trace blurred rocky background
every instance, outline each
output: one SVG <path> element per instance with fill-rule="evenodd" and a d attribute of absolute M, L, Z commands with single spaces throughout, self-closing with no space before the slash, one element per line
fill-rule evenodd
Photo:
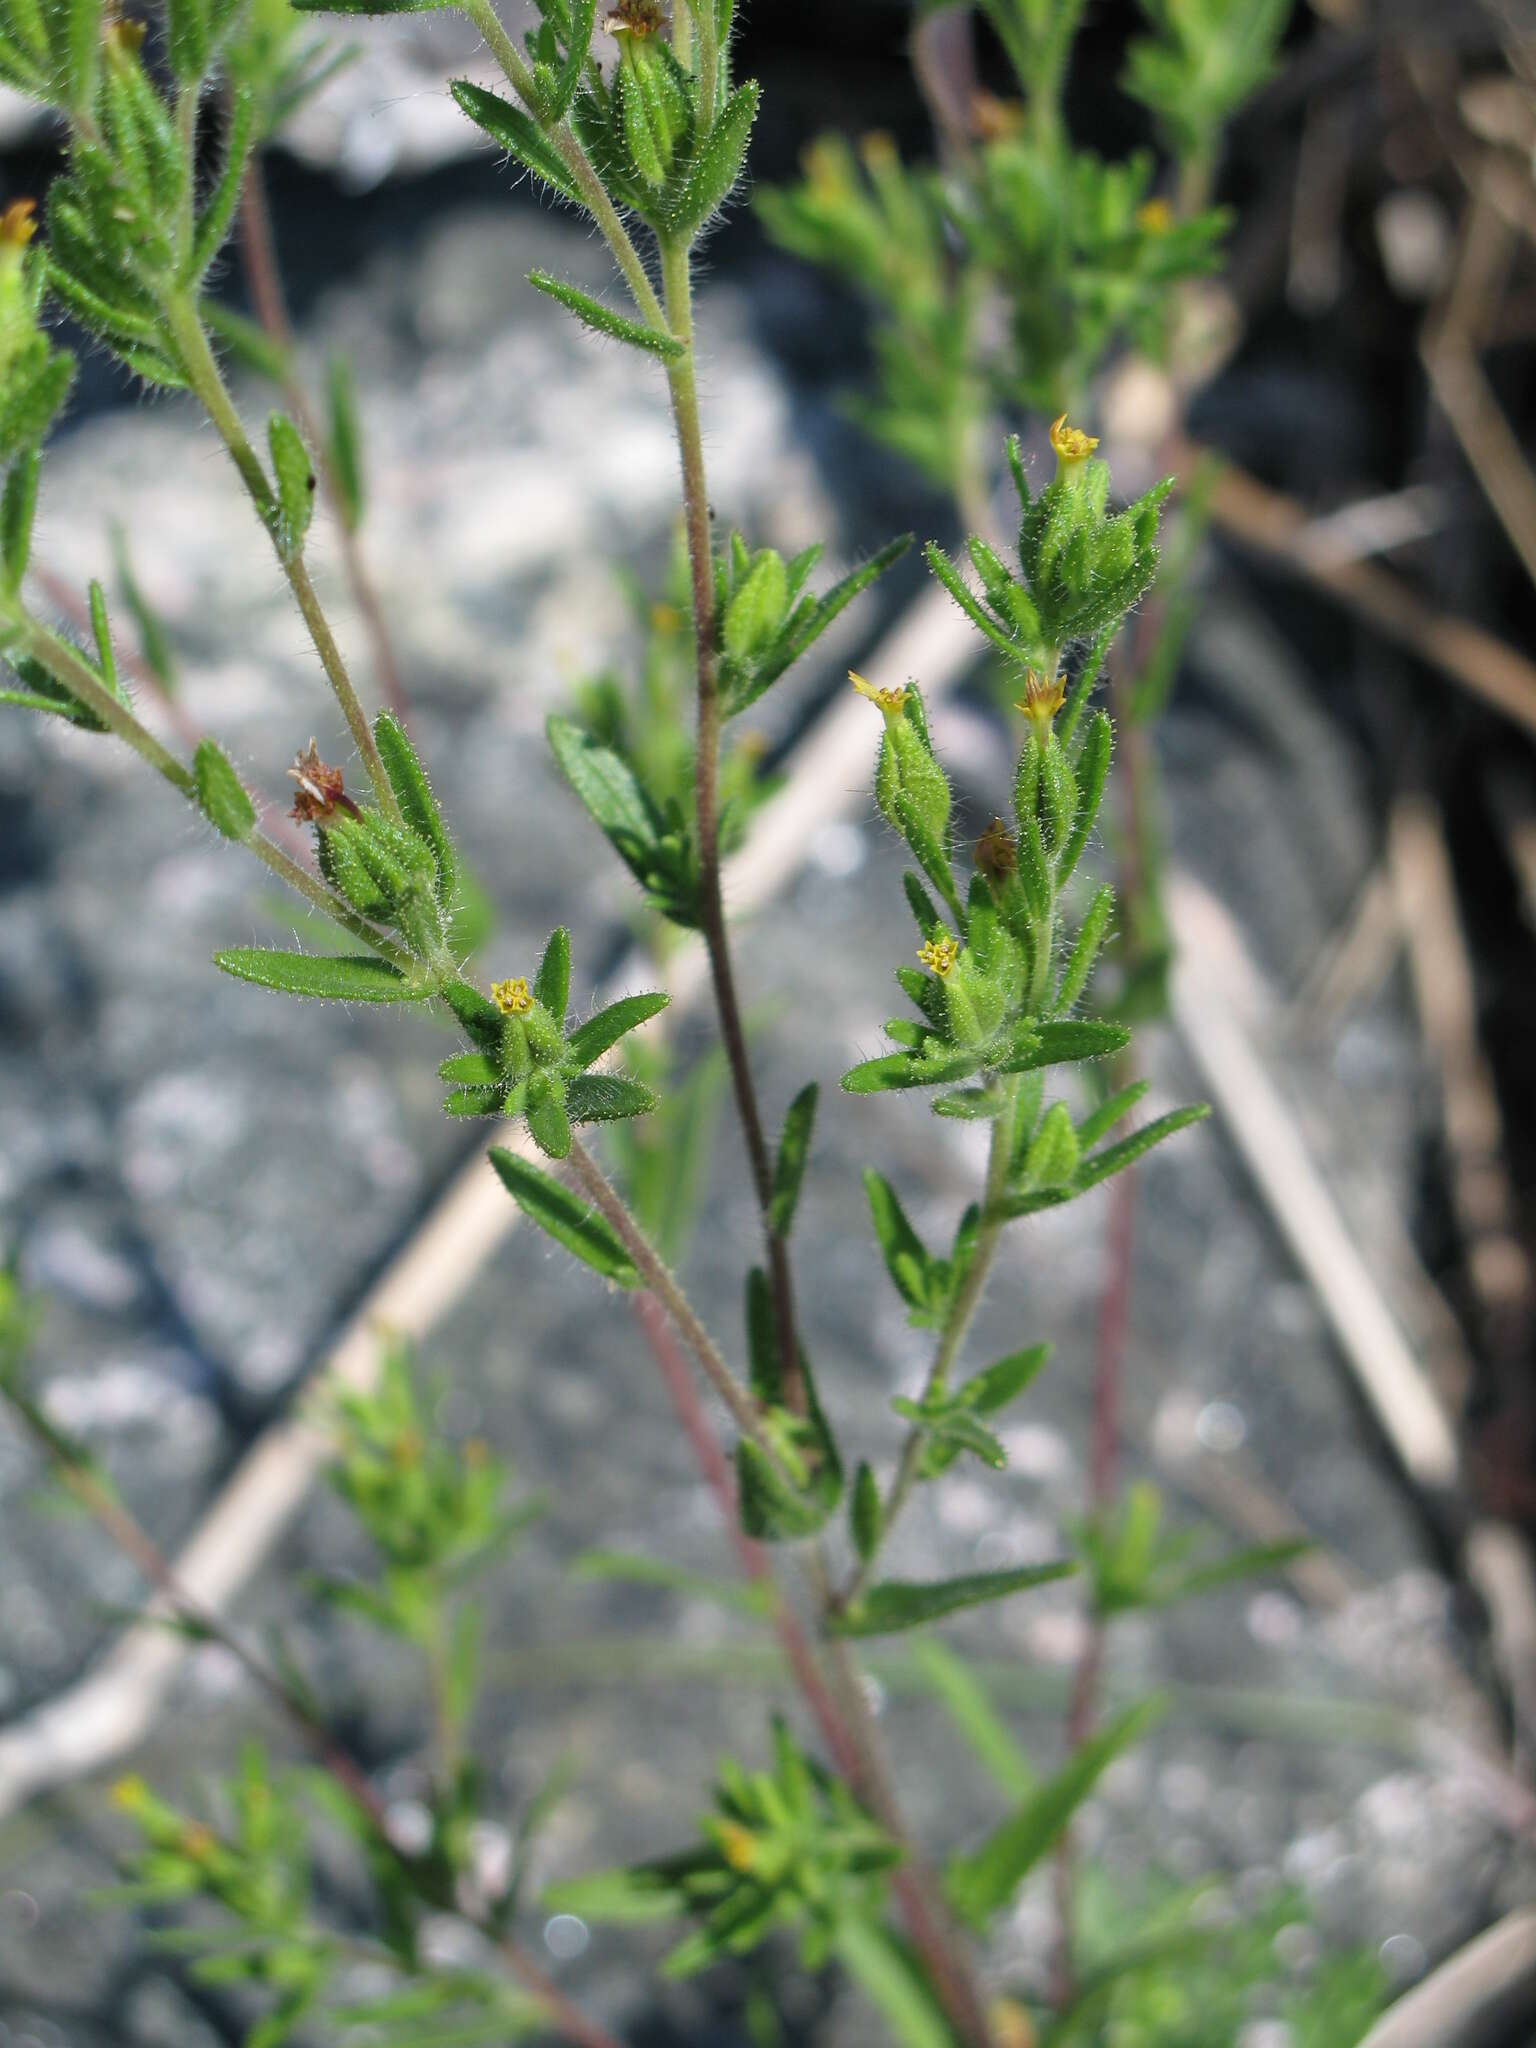
<path fill-rule="evenodd" d="M 1531 1898 L 1529 1613 L 1494 1613 L 1463 1567 L 1468 1527 L 1533 1528 L 1532 1191 L 1536 1181 L 1536 674 L 1530 660 L 1532 235 L 1530 23 L 1493 4 L 1321 0 L 1297 9 L 1287 67 L 1239 125 L 1221 188 L 1239 209 L 1229 289 L 1237 344 L 1189 424 L 1270 493 L 1264 521 L 1218 520 L 1201 571 L 1204 605 L 1159 742 L 1173 864 L 1218 904 L 1245 1021 L 1350 1233 L 1458 1434 L 1458 1485 L 1429 1496 L 1402 1469 L 1272 1211 L 1219 1118 L 1151 1163 L 1139 1218 L 1126 1423 L 1129 1468 L 1240 1541 L 1281 1517 L 1321 1546 L 1292 1579 L 1232 1590 L 1119 1638 L 1115 1687 L 1170 1684 L 1175 1708 L 1157 1737 L 1107 1775 L 1083 1835 L 1115 1887 L 1223 1873 L 1239 1902 L 1288 1877 L 1312 1904 L 1287 1963 L 1303 1977 L 1322 1943 L 1368 1946 L 1403 1986 Z M 15 716 L 0 723 L 0 1244 L 50 1302 L 40 1365 L 57 1418 L 87 1438 L 158 1541 L 175 1548 L 481 1139 L 441 1118 L 430 1022 L 283 1005 L 215 976 L 212 948 L 291 930 L 293 914 L 115 752 Z M 570 326 L 521 282 L 534 264 L 598 285 L 599 250 L 508 179 L 442 94 L 480 55 L 461 23 L 431 15 L 355 31 L 361 46 L 268 167 L 276 238 L 306 360 L 345 350 L 356 370 L 371 495 L 365 537 L 425 755 L 499 918 L 492 955 L 520 968 L 557 918 L 575 929 L 579 1000 L 614 961 L 632 904 L 543 752 L 543 718 L 634 636 L 616 564 L 658 578 L 670 547 L 675 460 L 658 380 Z M 570 1579 L 575 1551 L 646 1544 L 701 1572 L 719 1569 L 719 1525 L 625 1308 L 520 1231 L 476 1278 L 425 1350 L 445 1431 L 491 1438 L 551 1506 L 496 1584 L 481 1739 L 509 1820 L 563 1757 L 574 1778 L 541 1852 L 546 1875 L 655 1851 L 686 1835 L 718 1748 L 756 1749 L 784 1687 L 760 1639 L 710 1601 Z M 975 1186 L 972 1130 L 825 1087 L 877 1038 L 890 964 L 908 948 L 894 852 L 871 807 L 808 824 L 806 864 L 748 930 L 746 982 L 774 1113 L 813 1074 L 825 1092 L 801 1236 L 811 1339 L 835 1418 L 885 1457 L 917 1355 L 869 1241 L 857 1169 L 876 1163 L 937 1229 Z M 207 434 L 180 403 L 134 404 L 98 359 L 48 474 L 37 553 L 68 587 L 117 577 L 114 525 L 175 648 L 180 716 L 218 731 L 258 788 L 335 722 L 262 540 Z M 909 526 L 951 538 L 947 512 L 847 422 L 840 398 L 864 359 L 854 302 L 766 245 L 747 212 L 717 245 L 702 300 L 716 515 L 788 550 L 824 536 L 849 560 Z M 6 2048 L 195 2048 L 239 2039 L 239 2012 L 86 1896 L 111 1878 L 113 1829 L 97 1778 L 60 1786 L 0 1822 L 0 2043 Z M 917 1571 L 1048 1558 L 1082 1502 L 1104 1219 L 1097 1199 L 1030 1223 L 986 1307 L 981 1349 L 1050 1337 L 1057 1355 L 1008 1438 L 1008 1474 L 955 1485 L 902 1532 L 898 1561 Z M 20 1728 L 91 1666 L 139 1592 L 133 1569 L 85 1525 L 38 1513 L 31 1454 L 0 1431 L 0 1716 Z M 900 4 L 749 8 L 742 63 L 766 84 L 753 175 L 781 179 L 824 125 L 924 139 Z M 349 1563 L 347 1523 L 316 1494 L 240 1609 L 285 1631 L 409 1829 L 423 1704 L 387 1654 L 305 1595 L 305 1573 Z M 549 1967 L 635 2042 L 745 2042 L 742 1981 L 647 1990 L 648 1942 L 550 1922 Z M 1038 1757 L 1055 1754 L 1082 1623 L 1069 1585 L 953 1629 Z M 953 1835 L 991 1809 L 909 1657 L 875 1657 L 881 1707 L 918 1826 Z M 221 1652 L 195 1651 L 134 1767 L 188 1791 L 270 1723 Z M 685 1273 L 705 1315 L 732 1331 L 754 1208 L 732 1135 L 722 1128 Z M 916 597 L 922 578 L 906 564 L 758 724 L 790 770 L 847 665 Z M 1095 9 L 1072 90 L 1082 137 L 1109 151 L 1134 140 L 1134 109 L 1111 90 L 1130 10 Z M 1004 804 L 982 676 L 939 721 L 972 816 Z M 1412 643 L 1351 573 L 1387 570 L 1440 622 L 1474 621 L 1495 647 Z M 776 1991 L 795 2040 L 860 2043 L 865 2021 L 785 1963 Z M 1205 1091 L 1184 1039 L 1147 1034 L 1157 1107 Z M 6 114 L 3 199 L 46 180 L 50 140 Z M 1049 1901 L 1027 1893 L 998 1968 L 1040 1957 Z M 331 534 L 325 596 L 362 646 Z M 1536 2038 L 1530 2003 L 1499 2041 Z"/>

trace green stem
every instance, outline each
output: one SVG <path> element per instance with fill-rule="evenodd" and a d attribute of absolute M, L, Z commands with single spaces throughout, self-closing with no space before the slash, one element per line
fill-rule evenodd
<path fill-rule="evenodd" d="M 195 777 L 101 682 L 74 646 L 27 613 L 22 613 L 14 649 L 33 658 L 63 688 L 194 806 L 201 809 Z M 406 971 L 416 965 L 410 955 L 356 912 L 319 879 L 259 831 L 241 843 L 272 873 L 303 896 L 314 908 L 364 942 L 373 951 Z"/>
<path fill-rule="evenodd" d="M 249 439 L 223 379 L 195 303 L 184 293 L 171 293 L 162 302 L 162 312 L 190 386 L 216 428 L 274 544 L 274 549 L 385 817 L 400 824 L 399 808 L 362 706 L 300 554 L 287 554 L 277 542 L 276 502 L 270 482 Z"/>
<path fill-rule="evenodd" d="M 549 120 L 542 110 L 533 75 L 497 16 L 491 0 L 461 0 L 465 12 L 479 29 L 502 71 L 544 136 L 558 151 L 616 261 L 643 318 L 657 332 L 668 333 L 666 318 L 634 243 L 579 141 L 566 123 Z"/>
<path fill-rule="evenodd" d="M 800 1366 L 793 1289 L 787 1245 L 772 1223 L 774 1172 L 752 1074 L 728 936 L 721 884 L 719 770 L 722 718 L 716 666 L 714 568 L 709 501 L 695 371 L 689 250 L 685 242 L 663 241 L 662 264 L 667 319 L 685 352 L 666 366 L 682 473 L 685 525 L 690 565 L 697 687 L 695 795 L 698 838 L 700 927 L 706 943 L 722 1039 L 764 1229 L 784 1403 L 793 1412 L 804 1413 L 806 1398 Z"/>
<path fill-rule="evenodd" d="M 677 1281 L 624 1202 L 580 1140 L 573 1140 L 569 1160 L 576 1180 L 593 1205 L 613 1229 L 636 1266 L 647 1289 L 662 1303 L 704 1374 L 744 1433 L 752 1437 L 769 1456 L 776 1456 L 764 1432 L 756 1404 L 731 1373 L 730 1368 Z"/>
<path fill-rule="evenodd" d="M 923 1389 L 924 1401 L 947 1390 L 949 1377 L 982 1296 L 1004 1226 L 997 1207 L 1005 1190 L 1015 1137 L 1019 1077 L 1009 1077 L 1002 1084 L 1006 1104 L 993 1121 L 980 1229 L 970 1264 L 948 1310 Z M 837 1601 L 844 1608 L 864 1589 L 885 1539 L 907 1503 L 916 1479 L 928 1432 L 915 1424 L 906 1437 L 898 1466 L 881 1511 L 878 1542 L 868 1558 L 858 1564 Z"/>

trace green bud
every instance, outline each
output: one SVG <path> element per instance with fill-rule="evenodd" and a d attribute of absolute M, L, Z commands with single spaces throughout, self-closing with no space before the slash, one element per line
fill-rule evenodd
<path fill-rule="evenodd" d="M 636 175 L 647 185 L 658 191 L 666 182 L 691 120 L 685 78 L 660 33 L 660 9 L 649 6 L 649 0 L 628 0 L 614 29 L 623 43 L 616 87 L 623 140 Z"/>

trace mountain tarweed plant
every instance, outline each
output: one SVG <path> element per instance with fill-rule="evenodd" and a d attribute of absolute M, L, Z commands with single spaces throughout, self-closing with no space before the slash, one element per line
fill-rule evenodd
<path fill-rule="evenodd" d="M 27 1378 L 33 1314 L 13 1275 L 0 1273 L 0 1387 L 71 1497 L 98 1517 L 146 1575 L 169 1626 L 228 1647 L 305 1743 L 309 1765 L 275 1770 L 253 1746 L 200 1815 L 182 1811 L 132 1776 L 113 1795 L 136 1832 L 122 1895 L 158 1912 L 176 1907 L 198 1977 L 250 1995 L 249 2048 L 307 2034 L 401 2044 L 549 2036 L 614 2048 L 537 1963 L 521 1932 L 531 1909 L 679 1924 L 662 1970 L 680 1976 L 792 1934 L 807 1967 L 840 1966 L 908 2048 L 1100 2040 L 1117 2013 L 1158 2010 L 1156 1972 L 1222 1941 L 1189 1925 L 1095 1966 L 1057 1996 L 983 1989 L 984 1942 L 1108 1765 L 1163 1709 L 1140 1700 L 1082 1736 L 1053 1777 L 1036 1778 L 965 1664 L 931 1641 L 923 1667 L 1007 1801 L 982 1840 L 919 1846 L 877 1739 L 858 1648 L 1082 1570 L 1099 1617 L 1158 1606 L 1289 1554 L 1195 1557 L 1145 1489 L 1084 1524 L 1056 1562 L 914 1582 L 887 1574 L 885 1546 L 913 1496 L 965 1460 L 1004 1465 L 997 1421 L 1047 1365 L 1045 1341 L 972 1366 L 964 1353 L 975 1309 L 1017 1220 L 1086 1195 L 1200 1117 L 1198 1106 L 1134 1124 L 1142 1087 L 1095 1088 L 1087 1065 L 1123 1051 L 1129 1028 L 1083 1009 L 1115 899 L 1082 877 L 1113 761 L 1111 718 L 1092 702 L 1106 652 L 1155 577 L 1166 482 L 1119 506 L 1093 436 L 1057 414 L 1051 474 L 1033 486 L 1017 439 L 1006 450 L 1019 516 L 1009 549 L 971 537 L 964 569 L 935 544 L 927 561 L 1006 674 L 1023 719 L 1010 813 L 965 845 L 917 678 L 853 677 L 869 708 L 875 804 L 913 861 L 903 883 L 915 926 L 887 1051 L 840 1077 L 850 1095 L 923 1095 L 936 1115 L 986 1127 L 986 1178 L 943 1246 L 925 1244 L 886 1178 L 864 1177 L 872 1229 L 910 1323 L 932 1343 L 927 1373 L 892 1402 L 907 1435 L 886 1474 L 830 1428 L 796 1302 L 790 1247 L 823 1076 L 807 1080 L 771 1140 L 747 1046 L 720 870 L 767 787 L 756 752 L 730 729 L 908 544 L 900 539 L 826 588 L 815 547 L 790 560 L 712 522 L 691 303 L 696 253 L 739 185 L 759 92 L 732 74 L 732 0 L 623 0 L 600 22 L 595 0 L 537 0 L 537 23 L 519 46 L 485 0 L 462 0 L 505 77 L 505 93 L 460 81 L 456 101 L 518 168 L 598 230 L 626 295 L 623 311 L 544 271 L 529 282 L 667 384 L 680 455 L 685 556 L 648 625 L 641 690 L 601 677 L 548 732 L 562 774 L 638 887 L 653 953 L 674 927 L 703 936 L 724 1065 L 761 1214 L 762 1262 L 745 1275 L 742 1341 L 707 1331 L 672 1271 L 715 1076 L 673 1084 L 668 1058 L 629 1037 L 665 1007 L 663 993 L 629 994 L 573 1025 L 571 936 L 555 929 L 537 960 L 470 965 L 486 924 L 453 835 L 398 709 L 369 718 L 307 568 L 307 535 L 323 489 L 354 536 L 363 507 L 358 435 L 345 367 L 332 366 L 324 429 L 302 391 L 280 317 L 249 329 L 210 299 L 207 280 L 254 185 L 254 151 L 339 58 L 282 0 L 172 0 L 149 22 L 93 0 L 0 0 L 0 76 L 56 114 L 68 137 L 43 220 L 18 200 L 0 218 L 0 644 L 14 679 L 0 699 L 127 746 L 184 801 L 339 930 L 342 953 L 231 946 L 215 965 L 259 990 L 293 997 L 437 1007 L 462 1035 L 440 1072 L 449 1116 L 521 1118 L 530 1144 L 490 1153 L 510 1198 L 576 1262 L 646 1305 L 645 1328 L 700 1375 L 730 1426 L 734 1467 L 718 1466 L 740 1554 L 804 1698 L 800 1722 L 776 1721 L 760 1768 L 724 1758 L 691 1846 L 531 1897 L 529 1851 L 559 1783 L 519 1816 L 512 1868 L 488 1875 L 474 1845 L 496 1799 L 470 1743 L 480 1650 L 474 1576 L 500 1568 L 530 1512 L 491 1446 L 440 1440 L 407 1354 L 392 1347 L 374 1389 L 329 1399 L 336 1491 L 370 1543 L 373 1573 L 320 1590 L 418 1659 L 432 1708 L 430 1827 L 408 1845 L 281 1645 L 260 1652 L 183 1590 L 88 1451 L 58 1428 Z M 68 399 L 75 365 L 48 331 L 50 308 L 69 312 L 131 375 L 201 406 L 239 475 L 349 730 L 356 762 L 327 763 L 312 742 L 289 769 L 310 859 L 269 833 L 227 753 L 209 736 L 185 758 L 157 736 L 128 689 L 101 587 L 86 592 L 77 636 L 29 597 L 30 539 L 46 436 Z M 1203 214 L 1173 229 L 1147 212 L 1150 171 L 998 158 L 994 193 L 968 230 L 1039 282 L 1015 304 L 1021 367 L 994 388 L 1002 404 L 1053 408 L 1117 335 L 1155 320 L 1163 284 L 1208 262 L 1216 230 Z M 936 207 L 876 149 L 865 202 L 844 159 L 822 161 L 786 225 L 836 196 L 843 244 L 921 298 L 927 266 L 953 284 Z M 1079 8 L 1070 0 L 996 1 L 1037 89 L 1023 130 L 1060 149 L 1051 111 Z M 912 399 L 900 436 L 946 477 L 979 460 L 974 433 L 903 339 L 884 367 Z M 315 1830 L 349 1839 L 372 1900 L 366 1927 L 339 1924 L 316 1877 Z M 1203 62 L 1240 5 L 1159 6 L 1169 48 Z M 232 350 L 287 394 L 260 435 L 247 428 L 220 363 Z M 1172 57 L 1136 73 L 1206 144 L 1219 108 L 1169 83 Z M 964 291 L 935 299 L 929 338 L 972 381 Z M 427 1931 L 445 1913 L 478 1929 L 482 1962 L 446 1964 Z M 170 676 L 129 575 L 123 583 L 160 684 Z M 1085 1068 L 1087 1109 L 1058 1093 L 1060 1070 Z M 617 1186 L 584 1135 L 604 1124 Z M 1027 193 L 1050 218 L 1029 242 Z"/>

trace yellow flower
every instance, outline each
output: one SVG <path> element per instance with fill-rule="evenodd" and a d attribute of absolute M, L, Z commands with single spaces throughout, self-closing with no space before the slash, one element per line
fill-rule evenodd
<path fill-rule="evenodd" d="M 857 692 L 875 704 L 886 718 L 890 719 L 900 715 L 905 705 L 909 692 L 906 685 L 879 687 L 873 685 L 857 672 L 849 671 L 849 680 Z"/>
<path fill-rule="evenodd" d="M 859 151 L 867 169 L 875 176 L 899 169 L 899 155 L 893 137 L 884 130 L 874 130 L 866 133 L 859 140 Z"/>
<path fill-rule="evenodd" d="M 118 1779 L 111 1788 L 110 1802 L 120 1810 L 131 1814 L 142 1810 L 151 1797 L 146 1781 L 139 1774 L 129 1774 Z"/>
<path fill-rule="evenodd" d="M 1137 227 L 1147 234 L 1165 234 L 1174 224 L 1173 210 L 1167 199 L 1160 196 L 1156 196 L 1149 199 L 1138 208 L 1135 217 Z"/>
<path fill-rule="evenodd" d="M 104 47 L 109 55 L 131 61 L 136 58 L 146 36 L 147 24 L 143 21 L 124 17 L 113 4 L 104 13 L 102 34 Z"/>
<path fill-rule="evenodd" d="M 26 248 L 36 231 L 36 201 L 28 197 L 14 200 L 0 214 L 0 246 L 18 249 Z"/>
<path fill-rule="evenodd" d="M 526 979 L 520 976 L 493 983 L 490 996 L 503 1015 L 510 1016 L 526 1014 L 532 1007 L 533 1000 Z"/>
<path fill-rule="evenodd" d="M 1059 463 L 1058 474 L 1068 471 L 1084 461 L 1099 445 L 1098 438 L 1088 435 L 1084 430 L 1068 426 L 1067 416 L 1064 412 L 1051 425 L 1049 439 Z"/>
<path fill-rule="evenodd" d="M 1051 678 L 1036 670 L 1028 670 L 1026 674 L 1024 694 L 1015 701 L 1015 707 L 1028 719 L 1038 744 L 1043 748 L 1049 736 L 1054 717 L 1061 708 L 1065 698 L 1065 681 L 1059 674 Z"/>
<path fill-rule="evenodd" d="M 988 2020 L 997 2048 L 1034 2048 L 1038 2038 L 1028 2013 L 1017 2001 L 1006 1997 L 995 2000 L 988 2013 Z"/>
<path fill-rule="evenodd" d="M 925 942 L 919 947 L 917 957 L 924 968 L 941 978 L 946 978 L 953 968 L 959 952 L 958 942 L 947 933 L 941 933 L 937 938 Z"/>
<path fill-rule="evenodd" d="M 649 622 L 651 630 L 659 635 L 669 636 L 679 631 L 683 623 L 681 613 L 674 604 L 658 600 L 650 607 Z"/>
<path fill-rule="evenodd" d="M 738 1823 L 726 1821 L 718 1826 L 718 1839 L 722 1855 L 729 1866 L 737 1872 L 745 1873 L 751 1870 L 756 1857 L 757 1839 L 751 1831 Z"/>

